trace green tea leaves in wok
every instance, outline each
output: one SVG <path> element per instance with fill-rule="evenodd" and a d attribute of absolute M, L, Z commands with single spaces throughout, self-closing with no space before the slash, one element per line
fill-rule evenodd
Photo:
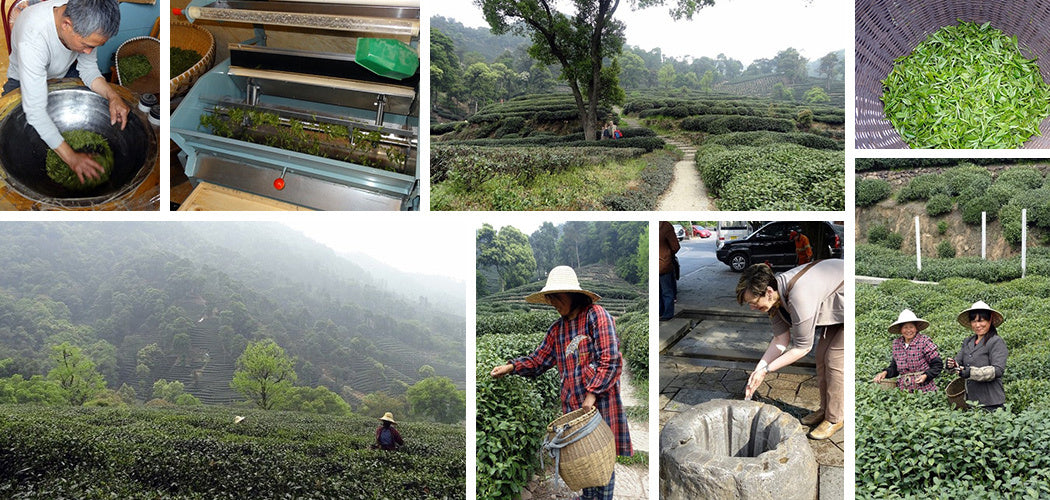
<path fill-rule="evenodd" d="M 86 130 L 72 130 L 61 133 L 64 139 L 74 151 L 90 154 L 104 169 L 98 178 L 85 177 L 83 184 L 78 178 L 76 174 L 58 155 L 54 150 L 47 150 L 45 168 L 49 178 L 68 189 L 77 191 L 91 189 L 108 181 L 112 172 L 114 163 L 114 155 L 108 142 L 102 135 Z"/>

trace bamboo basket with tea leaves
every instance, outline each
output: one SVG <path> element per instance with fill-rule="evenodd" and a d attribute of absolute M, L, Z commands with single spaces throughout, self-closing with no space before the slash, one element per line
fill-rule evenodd
<path fill-rule="evenodd" d="M 920 4 L 871 0 L 856 1 L 856 140 L 856 148 L 1050 148 L 1050 59 L 1050 0 L 927 0 Z"/>

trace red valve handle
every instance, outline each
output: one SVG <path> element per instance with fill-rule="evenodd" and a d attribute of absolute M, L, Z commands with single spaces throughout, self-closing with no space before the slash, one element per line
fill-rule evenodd
<path fill-rule="evenodd" d="M 274 180 L 273 185 L 276 190 L 283 190 L 284 186 L 285 186 L 285 182 L 283 178 L 278 178 Z"/>

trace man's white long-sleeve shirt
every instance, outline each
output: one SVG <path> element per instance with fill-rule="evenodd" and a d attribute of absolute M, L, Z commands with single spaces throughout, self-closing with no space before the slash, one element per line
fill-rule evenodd
<path fill-rule="evenodd" d="M 67 0 L 51 0 L 27 7 L 16 20 L 11 36 L 12 50 L 7 77 L 19 80 L 22 96 L 22 104 L 28 122 L 52 150 L 61 145 L 63 139 L 58 129 L 47 113 L 47 79 L 64 77 L 75 61 L 82 80 L 89 88 L 94 79 L 103 77 L 98 68 L 96 51 L 92 50 L 89 55 L 72 51 L 64 46 L 59 37 L 54 17 L 54 9 L 66 4 Z"/>

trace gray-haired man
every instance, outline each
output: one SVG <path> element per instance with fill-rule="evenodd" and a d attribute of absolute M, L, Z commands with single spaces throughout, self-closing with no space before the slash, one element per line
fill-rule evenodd
<path fill-rule="evenodd" d="M 120 123 L 122 130 L 126 123 L 129 107 L 102 76 L 98 68 L 95 49 L 117 33 L 121 21 L 117 0 L 50 0 L 30 5 L 22 9 L 13 25 L 12 36 L 12 50 L 8 72 L 8 80 L 3 87 L 4 94 L 20 87 L 22 91 L 22 103 L 27 119 L 47 145 L 54 150 L 72 169 L 83 182 L 85 177 L 97 178 L 104 169 L 88 154 L 75 152 L 64 140 L 46 110 L 48 93 L 46 80 L 70 75 L 74 61 L 81 79 L 94 91 L 108 100 L 112 124 Z"/>

